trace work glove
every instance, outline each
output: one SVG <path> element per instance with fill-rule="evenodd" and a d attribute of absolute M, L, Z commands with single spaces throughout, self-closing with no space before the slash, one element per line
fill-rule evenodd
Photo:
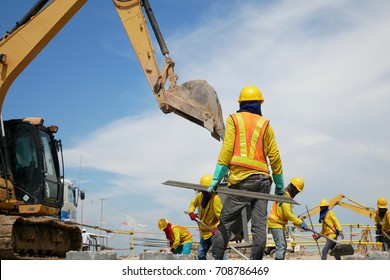
<path fill-rule="evenodd" d="M 317 234 L 313 234 L 312 236 L 315 241 L 317 241 L 320 237 L 321 236 Z"/>
<path fill-rule="evenodd" d="M 171 248 L 170 251 L 171 252 L 174 254 L 175 253 L 175 249 L 173 248 Z"/>
<path fill-rule="evenodd" d="M 217 228 L 213 228 L 212 230 L 212 234 L 214 237 L 217 233 L 218 229 Z"/>
<path fill-rule="evenodd" d="M 308 228 L 307 224 L 303 221 L 301 225 L 301 227 L 303 230 L 307 230 Z"/>
<path fill-rule="evenodd" d="M 340 238 L 343 239 L 344 239 L 344 235 L 342 231 L 340 231 L 339 234 Z"/>
<path fill-rule="evenodd" d="M 272 176 L 275 184 L 275 194 L 278 195 L 284 196 L 285 194 L 284 187 L 284 183 L 283 174 L 273 174 Z"/>
<path fill-rule="evenodd" d="M 189 215 L 191 220 L 196 221 L 198 219 L 198 215 L 193 212 L 190 212 Z"/>
<path fill-rule="evenodd" d="M 228 171 L 228 167 L 224 165 L 218 164 L 217 163 L 215 170 L 213 178 L 211 183 L 207 191 L 210 193 L 211 193 L 215 192 L 220 182 L 227 173 Z"/>

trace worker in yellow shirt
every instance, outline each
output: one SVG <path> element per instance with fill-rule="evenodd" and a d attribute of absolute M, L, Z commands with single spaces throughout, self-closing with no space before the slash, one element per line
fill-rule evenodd
<path fill-rule="evenodd" d="M 158 225 L 159 229 L 165 232 L 166 237 L 169 241 L 171 252 L 175 254 L 191 254 L 192 243 L 193 241 L 192 236 L 188 229 L 182 226 L 174 225 L 170 223 L 164 218 L 163 218 L 158 221 Z"/>
<path fill-rule="evenodd" d="M 319 223 L 322 223 L 322 227 L 321 234 L 335 240 L 340 236 L 344 240 L 344 235 L 342 231 L 342 228 L 334 212 L 329 209 L 329 201 L 325 199 L 322 199 L 319 204 L 320 208 L 320 212 Z M 328 239 L 327 240 L 322 250 L 321 259 L 326 261 L 328 252 L 332 250 L 337 244 L 333 241 Z M 321 236 L 317 234 L 314 234 L 313 237 L 317 241 Z M 340 256 L 335 255 L 335 260 L 341 260 Z"/>
<path fill-rule="evenodd" d="M 228 179 L 228 187 L 232 189 L 250 191 L 269 194 L 271 190 L 272 182 L 275 181 L 275 194 L 284 195 L 283 171 L 281 158 L 275 138 L 274 131 L 270 124 L 268 119 L 262 116 L 261 107 L 264 100 L 261 92 L 255 85 L 245 86 L 241 91 L 238 99 L 239 109 L 236 113 L 229 115 L 227 119 L 224 139 L 215 170 L 212 182 L 209 187 L 208 192 L 214 192 L 222 179 L 230 172 Z M 242 209 L 249 206 L 251 213 L 251 219 L 252 243 L 250 259 L 259 260 L 263 258 L 266 242 L 266 229 L 268 200 L 257 199 L 228 195 L 224 201 L 217 233 L 213 241 L 211 250 L 214 258 L 218 260 L 222 259 L 228 244 L 234 222 L 240 217 Z"/>
<path fill-rule="evenodd" d="M 377 236 L 376 240 L 377 242 L 381 242 L 383 243 L 382 247 L 382 251 L 389 251 L 390 249 L 390 212 L 387 208 L 388 206 L 386 198 L 382 197 L 380 197 L 377 201 L 377 209 L 375 215 L 375 222 L 377 227 L 377 231 L 376 232 Z"/>
<path fill-rule="evenodd" d="M 274 202 L 271 209 L 267 224 L 269 230 L 273 237 L 275 244 L 276 249 L 275 256 L 275 260 L 284 260 L 286 252 L 287 247 L 287 243 L 285 234 L 288 221 L 291 221 L 295 226 L 299 226 L 306 231 L 308 225 L 302 220 L 295 216 L 292 210 L 291 204 L 289 203 Z M 304 180 L 299 177 L 295 177 L 290 180 L 290 184 L 285 188 L 286 197 L 294 198 L 297 194 L 303 191 L 304 185 Z"/>
<path fill-rule="evenodd" d="M 205 186 L 205 190 L 197 193 L 195 197 L 190 203 L 188 211 L 191 220 L 198 222 L 198 225 L 200 233 L 200 242 L 197 253 L 198 260 L 207 260 L 206 256 L 212 244 L 212 239 L 216 232 L 219 221 L 222 208 L 222 202 L 220 197 L 216 194 L 207 192 L 207 188 L 211 183 L 212 179 L 212 175 L 203 175 L 200 181 L 200 185 Z M 199 210 L 199 214 L 194 213 L 196 208 L 200 209 Z"/>

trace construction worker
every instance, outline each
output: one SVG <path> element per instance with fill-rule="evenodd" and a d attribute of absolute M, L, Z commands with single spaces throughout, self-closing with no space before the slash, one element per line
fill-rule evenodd
<path fill-rule="evenodd" d="M 224 141 L 219 156 L 212 182 L 208 188 L 208 192 L 214 192 L 222 179 L 230 172 L 228 179 L 228 188 L 269 194 L 271 190 L 272 178 L 276 185 L 275 194 L 284 195 L 284 188 L 282 163 L 278 147 L 275 138 L 273 129 L 266 118 L 262 117 L 261 105 L 264 101 L 261 91 L 255 86 L 251 85 L 243 88 L 238 98 L 239 106 L 237 113 L 230 115 L 227 119 Z M 224 252 L 228 244 L 234 222 L 241 214 L 242 209 L 249 206 L 251 211 L 252 246 L 250 259 L 262 260 L 266 244 L 267 200 L 263 200 L 229 195 L 224 201 L 217 233 L 213 241 L 211 250 L 214 259 L 223 259 Z M 272 170 L 272 177 L 269 170 L 268 161 Z"/>
<path fill-rule="evenodd" d="M 87 232 L 85 228 L 83 228 L 82 231 L 82 251 L 88 251 L 91 249 L 89 248 L 92 243 L 92 240 L 90 236 Z"/>
<path fill-rule="evenodd" d="M 290 221 L 296 226 L 300 226 L 303 230 L 307 230 L 307 224 L 302 220 L 295 216 L 292 210 L 291 204 L 289 203 L 274 202 L 271 209 L 270 214 L 268 218 L 268 228 L 273 237 L 275 243 L 276 249 L 275 256 L 275 260 L 284 260 L 287 247 L 287 243 L 285 234 L 288 221 Z M 290 184 L 285 188 L 286 197 L 294 198 L 297 194 L 303 191 L 304 185 L 304 180 L 299 177 L 295 177 L 290 180 Z"/>
<path fill-rule="evenodd" d="M 390 212 L 387 208 L 388 206 L 386 198 L 382 197 L 380 197 L 377 201 L 377 209 L 375 215 L 375 221 L 377 229 L 376 233 L 377 235 L 376 240 L 377 242 L 381 242 L 383 243 L 382 247 L 382 251 L 389 251 L 390 249 Z"/>
<path fill-rule="evenodd" d="M 342 231 L 342 228 L 334 212 L 329 209 L 329 201 L 326 199 L 322 199 L 319 204 L 320 208 L 320 212 L 319 223 L 322 223 L 322 227 L 321 234 L 326 236 L 332 239 L 337 240 L 339 235 L 344 240 L 344 235 Z M 333 241 L 328 238 L 322 250 L 321 259 L 326 261 L 328 252 L 334 248 L 337 244 Z M 318 240 L 321 236 L 318 234 L 313 234 L 314 240 Z M 335 260 L 341 260 L 340 256 L 335 255 Z"/>
<path fill-rule="evenodd" d="M 190 203 L 188 211 L 191 220 L 198 222 L 199 231 L 200 233 L 200 243 L 197 252 L 197 256 L 199 260 L 206 260 L 206 255 L 211 246 L 213 237 L 215 235 L 219 221 L 222 208 L 222 202 L 220 197 L 216 194 L 207 192 L 207 188 L 211 183 L 212 179 L 212 175 L 204 175 L 200 180 L 200 185 L 205 186 L 205 190 L 198 193 L 195 197 Z M 199 215 L 195 214 L 194 212 L 197 207 L 199 208 Z"/>
<path fill-rule="evenodd" d="M 158 226 L 160 230 L 164 231 L 167 239 L 169 240 L 170 250 L 173 254 L 191 254 L 192 243 L 193 241 L 192 236 L 188 229 L 182 226 L 174 225 L 170 223 L 164 218 L 163 218 L 158 221 Z"/>

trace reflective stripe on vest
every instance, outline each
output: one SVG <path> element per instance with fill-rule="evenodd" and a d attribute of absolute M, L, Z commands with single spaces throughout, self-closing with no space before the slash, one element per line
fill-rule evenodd
<path fill-rule="evenodd" d="M 274 202 L 271 209 L 269 217 L 270 220 L 274 222 L 282 225 L 286 225 L 288 223 L 288 219 L 283 219 L 278 215 L 277 208 L 278 207 L 277 204 L 279 203 L 275 202 Z"/>
<path fill-rule="evenodd" d="M 267 161 L 264 154 L 263 145 L 263 140 L 264 134 L 269 122 L 266 118 L 256 115 L 248 113 L 238 113 L 232 115 L 236 128 L 237 133 L 236 134 L 233 155 L 230 164 L 241 166 L 257 170 L 263 172 L 269 173 Z"/>

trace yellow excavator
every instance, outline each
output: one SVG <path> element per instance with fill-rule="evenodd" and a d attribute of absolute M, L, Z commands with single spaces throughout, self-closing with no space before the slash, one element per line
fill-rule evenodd
<path fill-rule="evenodd" d="M 342 194 L 339 194 L 329 201 L 329 209 L 331 209 L 335 206 L 338 205 L 344 208 L 348 209 L 357 213 L 365 216 L 375 221 L 375 209 L 366 206 L 350 198 L 349 198 Z M 299 218 L 304 219 L 308 218 L 309 216 L 311 217 L 314 215 L 318 214 L 320 211 L 320 207 L 321 206 L 317 205 L 310 209 L 309 209 L 308 213 L 304 213 L 301 215 L 299 215 Z M 342 201 L 344 198 L 350 202 L 348 203 L 349 202 L 344 202 Z"/>
<path fill-rule="evenodd" d="M 42 257 L 54 257 L 65 258 L 66 252 L 81 249 L 81 233 L 78 226 L 64 223 L 52 217 L 58 217 L 63 204 L 64 172 L 61 141 L 55 138 L 58 127 L 54 125 L 46 126 L 41 118 L 25 118 L 3 121 L 1 111 L 8 90 L 16 78 L 82 7 L 88 0 L 39 0 L 16 25 L 11 31 L 6 33 L 0 41 L 0 145 L 1 149 L 0 168 L 0 259 L 10 259 Z M 165 113 L 173 112 L 209 130 L 212 136 L 218 140 L 222 139 L 224 134 L 224 125 L 221 107 L 215 90 L 204 80 L 193 80 L 178 85 L 173 61 L 159 29 L 148 0 L 112 0 L 122 22 L 160 109 Z M 148 30 L 147 16 L 165 60 L 161 71 L 158 66 L 156 56 Z"/>

